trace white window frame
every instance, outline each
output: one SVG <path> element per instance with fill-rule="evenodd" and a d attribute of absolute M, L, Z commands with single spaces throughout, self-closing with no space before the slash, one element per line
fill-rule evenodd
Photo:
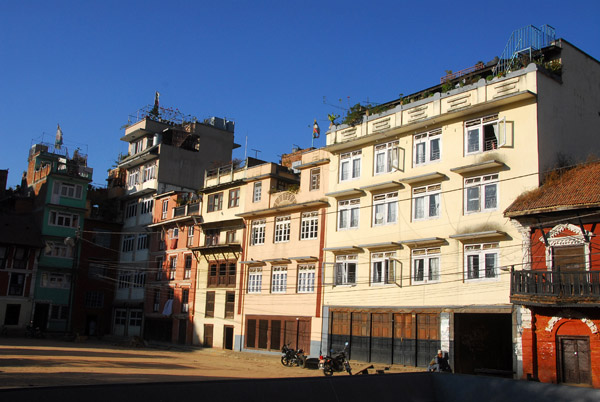
<path fill-rule="evenodd" d="M 128 172 L 128 180 L 127 182 L 130 189 L 134 187 L 138 184 L 140 183 L 140 167 L 132 169 Z"/>
<path fill-rule="evenodd" d="M 497 173 L 487 175 L 465 178 L 464 199 L 464 213 L 467 214 L 493 211 L 498 209 L 499 199 L 499 187 L 498 183 L 499 179 L 499 175 Z M 493 207 L 489 202 L 493 194 L 494 204 Z M 475 200 L 477 203 L 477 207 L 475 210 L 474 206 Z"/>
<path fill-rule="evenodd" d="M 59 258 L 72 259 L 72 250 L 73 248 L 59 242 L 48 242 L 49 250 L 44 252 L 45 256 Z"/>
<path fill-rule="evenodd" d="M 359 227 L 360 215 L 360 199 L 356 198 L 358 199 L 353 199 L 341 201 L 338 202 L 338 215 L 337 230 L 343 230 L 356 229 Z"/>
<path fill-rule="evenodd" d="M 177 266 L 177 262 L 178 258 L 175 254 L 175 256 L 169 256 L 169 280 L 173 280 L 176 278 Z"/>
<path fill-rule="evenodd" d="M 372 210 L 373 212 L 372 218 L 373 226 L 380 226 L 396 224 L 398 219 L 398 191 L 389 193 L 374 195 L 373 198 L 373 206 Z"/>
<path fill-rule="evenodd" d="M 506 118 L 499 119 L 497 114 L 471 120 L 465 122 L 464 135 L 464 155 L 470 155 L 494 150 L 503 146 L 506 144 Z M 485 131 L 490 129 L 494 131 L 494 139 L 485 140 Z"/>
<path fill-rule="evenodd" d="M 83 189 L 82 185 L 67 183 L 58 181 L 54 183 L 54 194 L 59 194 L 60 197 L 76 199 L 82 199 Z"/>
<path fill-rule="evenodd" d="M 77 228 L 79 223 L 79 214 L 73 214 L 51 210 L 49 214 L 49 220 L 48 224 L 52 226 L 67 227 L 73 228 Z"/>
<path fill-rule="evenodd" d="M 251 245 L 263 245 L 265 242 L 266 220 L 262 219 L 252 221 L 251 238 Z"/>
<path fill-rule="evenodd" d="M 386 174 L 392 172 L 398 168 L 400 151 L 398 140 L 374 146 L 374 175 Z"/>
<path fill-rule="evenodd" d="M 315 168 L 310 169 L 310 182 L 309 191 L 313 191 L 321 189 L 320 188 L 320 186 L 321 168 L 319 167 Z"/>
<path fill-rule="evenodd" d="M 415 134 L 413 138 L 413 165 L 414 167 L 428 164 L 434 162 L 438 162 L 441 160 L 442 152 L 442 138 L 441 140 L 442 128 L 437 129 L 422 133 Z M 435 144 L 437 141 L 437 147 Z"/>
<path fill-rule="evenodd" d="M 493 243 L 470 244 L 464 246 L 464 278 L 466 282 L 493 280 L 497 280 L 499 277 L 499 245 L 498 241 Z M 491 262 L 494 266 L 489 266 Z"/>
<path fill-rule="evenodd" d="M 339 182 L 354 180 L 360 178 L 361 171 L 362 155 L 362 150 L 358 150 L 346 153 L 340 155 L 339 170 Z"/>
<path fill-rule="evenodd" d="M 300 240 L 307 240 L 318 239 L 319 218 L 319 214 L 317 210 L 312 212 L 306 212 L 301 214 L 301 225 Z"/>
<path fill-rule="evenodd" d="M 169 202 L 168 200 L 164 200 L 162 203 L 162 219 L 167 219 L 168 217 L 168 210 Z"/>
<path fill-rule="evenodd" d="M 376 252 L 371 254 L 371 285 L 378 285 L 395 284 L 395 263 L 396 251 L 392 252 Z"/>
<path fill-rule="evenodd" d="M 125 219 L 129 219 L 135 217 L 137 214 L 137 207 L 138 203 L 137 201 L 134 201 L 127 203 L 125 210 Z"/>
<path fill-rule="evenodd" d="M 272 266 L 271 289 L 271 293 L 286 293 L 287 289 L 287 285 L 288 267 L 286 266 Z"/>
<path fill-rule="evenodd" d="M 315 264 L 302 264 L 297 266 L 298 274 L 297 293 L 314 293 L 315 289 L 315 283 L 316 269 Z"/>
<path fill-rule="evenodd" d="M 247 292 L 251 294 L 256 294 L 261 293 L 262 287 L 262 276 L 263 272 L 262 267 L 249 267 L 248 272 L 248 288 Z"/>
<path fill-rule="evenodd" d="M 291 216 L 285 216 L 283 217 L 276 217 L 275 222 L 274 243 L 279 243 L 288 242 L 290 239 Z"/>
<path fill-rule="evenodd" d="M 154 162 L 155 163 L 151 163 L 144 166 L 143 180 L 144 182 L 155 179 L 156 177 L 156 163 Z"/>
<path fill-rule="evenodd" d="M 433 185 L 425 186 L 413 188 L 412 195 L 413 193 L 412 201 L 413 221 L 416 221 L 432 219 L 436 219 L 440 217 L 441 203 L 441 184 L 435 184 Z M 418 204 L 422 204 L 422 209 L 420 209 Z"/>
<path fill-rule="evenodd" d="M 413 284 L 420 284 L 435 283 L 440 281 L 441 265 L 441 248 L 437 247 L 431 248 L 413 249 L 411 255 L 411 276 Z"/>
<path fill-rule="evenodd" d="M 188 225 L 187 228 L 187 246 L 191 246 L 193 245 L 194 231 L 194 225 Z"/>
<path fill-rule="evenodd" d="M 350 255 L 340 255 L 336 256 L 336 261 L 334 269 L 334 286 L 352 286 L 356 285 L 357 274 L 358 266 L 358 254 L 352 254 Z"/>
<path fill-rule="evenodd" d="M 262 198 L 262 182 L 260 181 L 258 181 L 254 183 L 253 188 L 253 203 L 260 202 Z"/>
<path fill-rule="evenodd" d="M 142 216 L 144 214 L 152 213 L 154 202 L 154 200 L 152 199 L 146 199 L 141 201 L 141 212 Z"/>
<path fill-rule="evenodd" d="M 146 234 L 139 234 L 137 240 L 137 250 L 141 250 L 148 249 L 149 239 L 148 235 Z"/>
<path fill-rule="evenodd" d="M 122 248 L 122 252 L 129 252 L 133 251 L 135 242 L 135 235 L 125 235 L 123 238 Z"/>
<path fill-rule="evenodd" d="M 70 289 L 70 275 L 48 272 L 44 272 L 41 276 L 40 286 L 45 288 Z"/>

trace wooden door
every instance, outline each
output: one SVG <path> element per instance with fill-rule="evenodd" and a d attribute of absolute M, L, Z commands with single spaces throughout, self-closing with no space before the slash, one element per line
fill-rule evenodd
<path fill-rule="evenodd" d="M 411 366 L 416 366 L 416 346 L 415 321 L 411 313 L 400 313 L 398 314 L 394 314 L 394 331 L 393 354 L 393 363 Z"/>
<path fill-rule="evenodd" d="M 392 363 L 392 330 L 391 313 L 373 313 L 371 317 L 371 357 L 369 361 L 383 363 Z"/>
<path fill-rule="evenodd" d="M 213 325 L 211 324 L 204 324 L 204 341 L 203 346 L 208 348 L 212 348 L 213 346 Z"/>
<path fill-rule="evenodd" d="M 559 350 L 559 368 L 560 382 L 572 384 L 591 384 L 591 368 L 589 337 L 566 337 L 558 336 Z"/>
<path fill-rule="evenodd" d="M 233 350 L 234 332 L 234 327 L 232 326 L 226 326 L 228 325 L 224 326 L 224 349 Z"/>

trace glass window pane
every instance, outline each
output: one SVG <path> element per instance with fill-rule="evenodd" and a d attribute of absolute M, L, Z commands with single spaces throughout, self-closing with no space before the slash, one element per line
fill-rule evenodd
<path fill-rule="evenodd" d="M 475 152 L 479 151 L 479 128 L 474 129 L 468 130 L 468 145 L 467 152 Z"/>
<path fill-rule="evenodd" d="M 440 140 L 441 139 L 437 138 L 430 141 L 430 159 L 431 161 L 440 159 Z"/>
<path fill-rule="evenodd" d="M 497 199 L 496 195 L 497 189 L 497 185 L 495 184 L 490 184 L 485 186 L 485 208 L 488 209 L 493 209 L 497 207 Z"/>
<path fill-rule="evenodd" d="M 467 211 L 471 212 L 475 211 L 479 211 L 479 203 L 480 205 L 479 196 L 479 186 L 474 186 L 476 187 L 471 187 L 467 188 Z"/>

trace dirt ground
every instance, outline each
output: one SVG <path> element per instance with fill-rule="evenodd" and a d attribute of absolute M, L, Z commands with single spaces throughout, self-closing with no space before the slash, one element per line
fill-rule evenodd
<path fill-rule="evenodd" d="M 135 348 L 114 343 L 88 340 L 78 343 L 47 339 L 10 338 L 2 337 L 0 341 L 0 388 L 12 388 L 67 385 L 77 385 L 182 381 L 196 381 L 232 378 L 274 378 L 322 376 L 322 371 L 293 367 L 283 367 L 280 362 L 280 355 L 228 351 L 217 349 L 206 349 L 172 346 Z M 394 367 L 389 371 L 422 371 L 415 368 Z M 351 362 L 354 372 L 367 365 L 363 363 Z M 333 375 L 348 375 L 342 372 Z M 383 368 L 382 364 L 375 368 Z"/>

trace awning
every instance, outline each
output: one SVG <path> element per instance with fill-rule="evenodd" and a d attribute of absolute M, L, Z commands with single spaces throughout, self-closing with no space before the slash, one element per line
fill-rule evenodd
<path fill-rule="evenodd" d="M 461 174 L 470 173 L 493 168 L 498 169 L 506 165 L 503 162 L 494 160 L 487 161 L 476 163 L 455 168 L 450 169 L 450 171 Z"/>
<path fill-rule="evenodd" d="M 424 247 L 444 244 L 446 241 L 445 239 L 437 237 L 433 237 L 429 238 L 425 238 L 405 240 L 399 242 L 402 244 L 412 248 L 417 247 Z"/>
<path fill-rule="evenodd" d="M 478 239 L 506 237 L 507 235 L 506 233 L 501 231 L 495 230 L 486 231 L 466 233 L 460 234 L 450 235 L 449 237 L 453 239 L 460 240 L 469 240 Z"/>

